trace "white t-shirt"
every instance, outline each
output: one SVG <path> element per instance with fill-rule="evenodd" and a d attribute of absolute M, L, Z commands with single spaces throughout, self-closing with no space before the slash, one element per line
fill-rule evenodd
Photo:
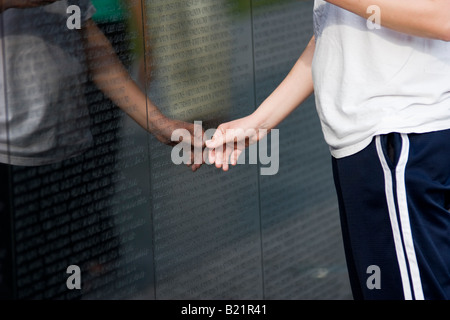
<path fill-rule="evenodd" d="M 79 30 L 67 28 L 67 20 L 73 12 L 67 13 L 68 5 L 79 5 L 82 23 L 90 18 L 95 11 L 89 0 L 61 0 L 49 5 L 36 8 L 22 9 L 9 9 L 0 14 L 0 97 L 0 162 L 17 165 L 30 166 L 42 165 L 60 161 L 85 151 L 92 143 L 89 114 L 85 99 L 85 85 L 88 78 L 82 40 Z"/>
<path fill-rule="evenodd" d="M 355 154 L 367 146 L 375 135 L 393 132 L 408 133 L 421 133 L 450 129 L 450 43 L 442 41 L 411 36 L 382 27 L 378 29 L 369 28 L 365 19 L 322 0 L 316 0 L 314 10 L 314 29 L 316 40 L 316 47 L 313 62 L 313 75 L 317 107 L 325 139 L 334 157 L 339 158 Z"/>

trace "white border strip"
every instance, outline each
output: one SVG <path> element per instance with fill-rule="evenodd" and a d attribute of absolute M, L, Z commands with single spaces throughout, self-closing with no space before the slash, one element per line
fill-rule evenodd
<path fill-rule="evenodd" d="M 403 248 L 402 239 L 397 219 L 397 215 L 396 211 L 394 198 L 393 183 L 390 169 L 387 163 L 382 149 L 380 136 L 376 136 L 376 147 L 379 158 L 383 169 L 385 181 L 385 191 L 389 214 L 393 235 L 397 259 L 399 265 L 404 295 L 405 300 L 412 300 L 412 296 L 407 266 Z"/>
<path fill-rule="evenodd" d="M 421 281 L 419 269 L 416 254 L 415 252 L 413 238 L 410 224 L 405 181 L 405 173 L 406 165 L 408 160 L 410 143 L 407 135 L 402 133 L 402 150 L 396 170 L 397 196 L 402 232 L 405 248 L 410 270 L 415 299 L 418 300 L 424 300 L 424 296 Z"/>

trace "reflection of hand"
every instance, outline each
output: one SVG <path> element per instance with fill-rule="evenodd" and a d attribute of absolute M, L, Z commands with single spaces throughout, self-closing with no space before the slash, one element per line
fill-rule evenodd
<path fill-rule="evenodd" d="M 2 0 L 1 3 L 2 10 L 4 10 L 12 8 L 16 8 L 21 9 L 37 7 L 47 5 L 61 0 Z"/>
<path fill-rule="evenodd" d="M 225 171 L 229 169 L 229 164 L 236 165 L 239 157 L 246 147 L 259 141 L 266 135 L 268 131 L 259 125 L 254 116 L 252 115 L 222 124 L 218 127 L 211 140 L 206 141 L 206 147 L 210 148 L 208 155 L 210 163 L 215 163 L 216 167 Z"/>
<path fill-rule="evenodd" d="M 201 125 L 186 122 L 172 119 L 165 117 L 158 120 L 156 125 L 156 129 L 152 131 L 155 137 L 161 142 L 170 146 L 174 146 L 180 143 L 189 143 L 192 149 L 201 147 L 202 151 L 205 146 L 203 139 L 204 132 Z M 183 129 L 188 131 L 192 141 L 172 141 L 172 136 L 173 132 L 178 129 Z M 200 167 L 204 162 L 203 158 L 201 163 L 194 163 L 194 152 L 191 152 L 191 161 L 189 165 L 194 172 Z"/>

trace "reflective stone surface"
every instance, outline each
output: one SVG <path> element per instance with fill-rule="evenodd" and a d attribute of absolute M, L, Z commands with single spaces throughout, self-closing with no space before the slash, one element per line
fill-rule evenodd
<path fill-rule="evenodd" d="M 107 98 L 92 81 L 87 81 L 81 94 L 89 110 L 89 128 L 93 138 L 93 146 L 77 156 L 44 166 L 2 166 L 0 174 L 2 179 L 0 265 L 0 293 L 2 298 L 29 299 L 345 299 L 351 298 L 341 238 L 337 204 L 331 172 L 330 154 L 324 142 L 312 96 L 279 126 L 279 171 L 274 175 L 261 175 L 262 164 L 241 164 L 223 173 L 207 163 L 194 173 L 184 165 L 175 165 L 171 159 L 171 147 L 163 144 L 137 124 Z M 121 6 L 107 6 L 96 0 L 97 13 L 93 18 L 110 41 L 126 69 L 142 90 L 167 116 L 188 122 L 201 121 L 205 130 L 217 127 L 220 123 L 248 115 L 271 93 L 287 74 L 312 36 L 312 1 L 163 0 L 123 1 Z M 81 289 L 69 289 L 73 274 L 66 272 L 69 265 L 79 266 Z M 46 26 L 44 15 L 36 27 Z M 6 99 L 4 114 L 12 107 Z M 8 51 L 8 43 L 4 40 L 1 45 Z"/>

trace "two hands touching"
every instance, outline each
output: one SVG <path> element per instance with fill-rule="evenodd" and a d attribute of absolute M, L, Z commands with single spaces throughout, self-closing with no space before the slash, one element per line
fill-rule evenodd
<path fill-rule="evenodd" d="M 204 133 L 203 129 L 198 127 L 202 125 L 177 120 L 167 117 L 147 98 L 139 87 L 130 77 L 119 61 L 109 42 L 93 21 L 89 19 L 80 31 L 85 42 L 85 49 L 88 60 L 88 67 L 95 83 L 113 102 L 145 129 L 157 138 L 159 142 L 171 146 L 181 143 L 190 145 L 191 149 L 198 148 L 205 149 Z M 212 140 L 207 142 L 210 149 L 208 153 L 210 163 L 215 163 L 217 167 L 227 171 L 229 163 L 228 159 L 232 159 L 231 163 L 236 164 L 237 157 L 242 153 L 244 144 L 246 146 L 257 141 L 259 137 L 252 135 L 244 140 L 233 138 L 235 145 L 230 147 L 231 140 L 221 133 L 225 133 L 228 129 L 239 128 L 248 129 L 253 125 L 249 117 L 222 124 L 218 129 Z M 49 5 L 61 0 L 0 0 L 0 13 L 10 9 L 26 9 Z M 178 129 L 188 131 L 191 141 L 172 140 L 173 132 Z M 194 153 L 191 151 L 191 160 L 188 164 L 192 171 L 196 171 L 207 159 L 202 159 L 201 164 L 194 160 Z M 219 146 L 224 146 L 223 151 L 219 151 Z M 110 61 L 106 66 L 104 61 Z"/>
<path fill-rule="evenodd" d="M 208 157 L 211 164 L 215 164 L 217 168 L 227 171 L 230 166 L 236 165 L 239 157 L 247 147 L 263 139 L 266 135 L 286 118 L 312 94 L 314 90 L 311 68 L 315 49 L 315 39 L 313 35 L 307 46 L 293 67 L 284 79 L 278 86 L 261 104 L 254 112 L 247 116 L 236 120 L 221 124 L 217 129 L 211 140 L 205 142 L 206 147 L 209 148 Z"/>
<path fill-rule="evenodd" d="M 204 141 L 205 133 L 200 123 L 193 124 L 168 118 L 166 118 L 164 127 L 161 131 L 157 129 L 152 131 L 155 137 L 161 142 L 170 146 L 174 146 L 179 144 L 191 150 L 190 161 L 186 164 L 191 168 L 193 172 L 197 171 L 204 163 L 215 164 L 216 168 L 228 171 L 229 167 L 237 164 L 239 156 L 243 153 L 244 149 L 260 140 L 267 134 L 268 130 L 260 130 L 252 114 L 249 116 L 221 124 L 216 130 L 210 140 Z M 198 154 L 195 150 L 201 150 L 201 159 L 199 159 Z M 178 130 L 182 130 L 185 134 L 174 134 Z M 174 137 L 181 137 L 175 140 Z"/>
<path fill-rule="evenodd" d="M 255 115 L 251 113 L 251 115 L 228 122 L 219 125 L 212 138 L 204 143 L 208 149 L 207 155 L 211 164 L 215 164 L 216 168 L 228 171 L 230 166 L 235 166 L 238 162 L 239 156 L 243 153 L 244 149 L 251 145 L 256 143 L 267 135 L 268 130 L 262 127 L 260 123 L 257 120 Z"/>
<path fill-rule="evenodd" d="M 109 41 L 90 18 L 80 30 L 86 53 L 88 68 L 94 82 L 101 91 L 138 124 L 152 134 L 162 143 L 172 146 L 182 143 L 190 145 L 191 149 L 201 148 L 204 152 L 201 161 L 194 161 L 195 152 L 191 152 L 191 160 L 188 164 L 194 172 L 208 159 L 210 163 L 225 171 L 238 163 L 238 159 L 246 147 L 259 141 L 288 116 L 296 108 L 313 93 L 313 85 L 311 68 L 315 47 L 315 41 L 313 36 L 308 45 L 287 76 L 265 101 L 251 114 L 242 118 L 221 124 L 217 129 L 211 139 L 207 141 L 203 140 L 203 129 L 197 124 L 176 120 L 165 116 L 132 79 L 117 57 Z M 61 0 L 0 0 L 0 7 L 2 11 L 12 8 L 30 8 L 50 4 Z M 172 140 L 173 134 L 178 129 L 183 129 L 189 133 L 190 141 L 185 141 L 181 138 L 177 141 Z"/>

